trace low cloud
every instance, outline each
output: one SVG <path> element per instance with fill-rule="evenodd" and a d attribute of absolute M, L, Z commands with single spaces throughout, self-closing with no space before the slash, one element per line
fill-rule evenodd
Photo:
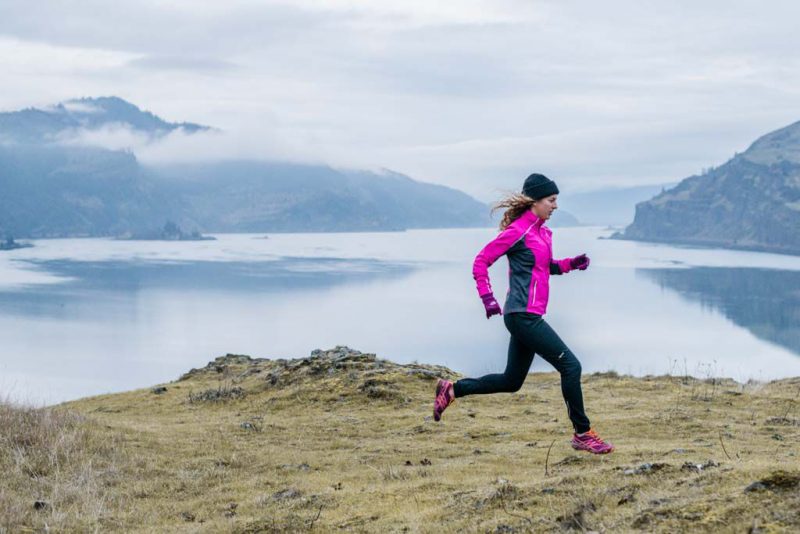
<path fill-rule="evenodd" d="M 65 129 L 58 133 L 54 141 L 59 144 L 66 146 L 89 146 L 102 148 L 110 150 L 131 150 L 135 152 L 149 144 L 158 141 L 146 133 L 132 128 L 128 125 L 123 123 L 107 123 L 101 127 L 92 129 L 82 128 L 71 128 Z"/>
<path fill-rule="evenodd" d="M 181 129 L 177 129 L 155 142 L 146 143 L 134 149 L 138 159 L 145 165 L 160 165 L 174 163 L 210 162 L 236 159 L 295 162 L 300 163 L 323 163 L 313 153 L 291 139 L 263 130 L 230 132 L 218 130 L 194 133 L 188 133 Z"/>
<path fill-rule="evenodd" d="M 120 127 L 91 132 L 72 132 L 67 142 L 131 147 L 142 161 L 159 162 L 238 158 L 322 162 L 337 166 L 395 169 L 419 179 L 457 187 L 486 200 L 499 188 L 514 188 L 530 170 L 543 170 L 575 190 L 610 185 L 671 182 L 723 161 L 762 134 L 800 119 L 800 60 L 795 59 L 800 40 L 796 27 L 800 4 L 784 0 L 762 4 L 683 1 L 650 5 L 618 0 L 603 3 L 466 0 L 462 2 L 316 0 L 256 0 L 151 2 L 45 2 L 47 10 L 31 10 L 29 1 L 9 0 L 0 3 L 0 68 L 4 73 L 4 94 L 0 108 L 12 109 L 60 101 L 75 95 L 116 94 L 165 118 L 219 126 L 224 132 L 188 135 L 177 130 L 154 143 Z"/>
<path fill-rule="evenodd" d="M 263 130 L 228 132 L 216 129 L 190 133 L 181 127 L 159 135 L 152 135 L 122 123 L 110 123 L 98 128 L 73 128 L 62 130 L 54 141 L 65 146 L 79 146 L 96 147 L 111 150 L 125 150 L 133 152 L 141 163 L 148 165 L 161 165 L 179 163 L 211 162 L 235 159 L 324 163 L 308 147 L 284 136 L 271 135 Z"/>
<path fill-rule="evenodd" d="M 102 109 L 87 103 L 74 101 L 67 101 L 61 104 L 68 112 L 79 113 L 88 113 L 92 114 L 104 112 Z"/>

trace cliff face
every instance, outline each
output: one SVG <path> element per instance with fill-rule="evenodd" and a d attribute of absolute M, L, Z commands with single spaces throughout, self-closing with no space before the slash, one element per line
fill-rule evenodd
<path fill-rule="evenodd" d="M 615 238 L 726 247 L 794 254 L 800 254 L 800 122 L 761 137 L 745 152 L 734 157 L 726 163 L 703 174 L 686 178 L 676 186 L 637 206 L 634 222 Z"/>

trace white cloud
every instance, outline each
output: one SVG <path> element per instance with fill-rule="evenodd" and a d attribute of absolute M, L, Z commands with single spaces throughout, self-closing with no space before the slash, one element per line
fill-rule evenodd
<path fill-rule="evenodd" d="M 77 113 L 85 113 L 90 114 L 99 113 L 104 110 L 86 103 L 74 101 L 67 101 L 62 104 L 65 109 L 70 112 Z"/>
<path fill-rule="evenodd" d="M 310 163 L 323 163 L 315 157 L 314 152 L 295 143 L 291 137 L 282 137 L 267 129 L 247 130 L 239 130 L 232 132 L 215 130 L 190 134 L 181 129 L 177 129 L 155 142 L 140 144 L 134 151 L 143 164 L 156 165 L 183 162 L 197 162 L 236 159 L 265 160 L 277 160 Z"/>
<path fill-rule="evenodd" d="M 135 152 L 156 141 L 144 132 L 135 130 L 126 124 L 118 123 L 108 123 L 99 128 L 70 128 L 60 131 L 54 142 L 69 146 L 93 146 L 113 150 L 131 150 Z"/>
<path fill-rule="evenodd" d="M 220 127 L 225 133 L 192 137 L 177 133 L 156 144 L 137 145 L 137 156 L 149 161 L 206 157 L 282 157 L 344 166 L 389 167 L 421 179 L 459 187 L 486 199 L 500 186 L 512 187 L 532 169 L 543 169 L 579 190 L 606 184 L 670 182 L 726 159 L 761 134 L 800 119 L 800 34 L 795 30 L 800 4 L 788 1 L 763 4 L 677 1 L 671 3 L 484 0 L 458 2 L 307 0 L 207 2 L 182 0 L 174 2 L 46 2 L 47 10 L 35 11 L 23 0 L 5 0 L 0 7 L 0 68 L 5 73 L 0 109 L 40 106 L 78 96 L 118 95 L 171 121 L 190 121 Z M 135 142 L 122 132 L 105 132 L 97 135 L 111 143 Z"/>

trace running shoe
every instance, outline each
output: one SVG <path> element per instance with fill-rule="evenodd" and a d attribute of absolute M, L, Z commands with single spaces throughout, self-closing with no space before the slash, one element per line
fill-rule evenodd
<path fill-rule="evenodd" d="M 570 445 L 577 450 L 584 450 L 596 454 L 606 454 L 612 452 L 614 448 L 613 444 L 602 440 L 593 429 L 591 429 L 582 435 L 574 434 Z"/>
<path fill-rule="evenodd" d="M 447 407 L 455 401 L 455 396 L 452 382 L 448 380 L 439 379 L 436 388 L 433 415 L 435 421 L 440 421 L 442 414 Z"/>

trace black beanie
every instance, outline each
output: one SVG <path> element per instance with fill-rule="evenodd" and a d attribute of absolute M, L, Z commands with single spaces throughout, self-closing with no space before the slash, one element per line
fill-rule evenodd
<path fill-rule="evenodd" d="M 542 174 L 534 173 L 527 177 L 524 183 L 522 191 L 523 194 L 535 200 L 559 193 L 556 183 Z"/>

